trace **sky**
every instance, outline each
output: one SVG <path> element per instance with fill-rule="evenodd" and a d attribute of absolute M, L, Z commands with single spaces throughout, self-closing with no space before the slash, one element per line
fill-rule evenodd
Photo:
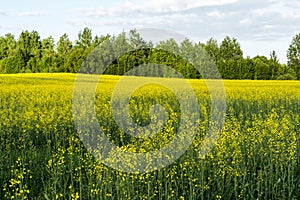
<path fill-rule="evenodd" d="M 227 36 L 236 38 L 241 45 L 245 57 L 248 56 L 253 57 L 257 55 L 264 55 L 268 57 L 271 51 L 275 50 L 279 58 L 281 63 L 286 63 L 286 52 L 294 36 L 300 32 L 300 0 L 181 0 L 81 0 L 31 0 L 21 1 L 13 0 L 7 1 L 1 0 L 0 13 L 0 35 L 3 36 L 7 33 L 13 33 L 17 39 L 23 30 L 37 30 L 43 39 L 51 35 L 57 41 L 60 36 L 66 33 L 72 41 L 75 41 L 80 30 L 86 27 L 91 28 L 94 35 L 117 34 L 132 29 L 151 28 L 172 30 L 184 35 L 196 42 L 205 42 L 212 37 L 220 42 Z"/>

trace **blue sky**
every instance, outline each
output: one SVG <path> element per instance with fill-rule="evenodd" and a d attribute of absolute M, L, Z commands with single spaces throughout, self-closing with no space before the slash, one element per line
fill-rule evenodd
<path fill-rule="evenodd" d="M 245 56 L 250 56 L 263 55 L 268 56 L 273 49 L 277 52 L 281 62 L 286 62 L 286 52 L 293 37 L 300 32 L 300 0 L 184 0 L 129 0 L 125 1 L 117 0 L 104 1 L 96 0 L 54 0 L 50 1 L 42 0 L 29 0 L 25 1 L 9 0 L 1 3 L 0 12 L 0 35 L 7 33 L 13 33 L 17 38 L 22 30 L 35 30 L 39 32 L 43 38 L 47 37 L 51 35 L 57 40 L 63 33 L 67 33 L 73 41 L 77 38 L 77 33 L 85 27 L 91 28 L 94 35 L 115 34 L 135 28 L 164 28 L 176 31 L 196 41 L 206 42 L 211 36 L 220 42 L 226 35 L 237 38 L 241 45 Z"/>

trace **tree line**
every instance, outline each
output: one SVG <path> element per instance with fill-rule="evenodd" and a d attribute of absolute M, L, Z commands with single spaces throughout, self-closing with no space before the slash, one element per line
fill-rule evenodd
<path fill-rule="evenodd" d="M 81 69 L 82 64 L 86 58 L 95 48 L 101 52 L 101 56 L 97 59 L 97 64 L 87 64 L 84 73 L 102 73 L 100 65 L 105 65 L 111 63 L 104 73 L 119 75 L 124 74 L 130 67 L 150 63 L 157 63 L 170 66 L 178 71 L 186 78 L 201 78 L 201 76 L 187 60 L 181 58 L 176 54 L 183 55 L 187 58 L 195 59 L 201 50 L 205 50 L 215 64 L 224 79 L 244 79 L 261 80 L 296 79 L 300 80 L 300 34 L 294 37 L 287 52 L 288 64 L 281 64 L 274 50 L 267 56 L 244 57 L 243 52 L 239 43 L 236 38 L 226 37 L 219 44 L 217 40 L 212 38 L 204 43 L 200 42 L 196 44 L 186 39 L 179 44 L 173 39 L 162 41 L 155 45 L 151 42 L 144 41 L 136 30 L 131 30 L 128 37 L 123 33 L 116 36 L 107 35 L 95 36 L 92 35 L 92 30 L 86 27 L 78 33 L 78 37 L 73 43 L 69 38 L 67 34 L 63 34 L 56 43 L 52 36 L 42 39 L 37 31 L 22 31 L 18 39 L 10 33 L 0 36 L 0 73 L 57 73 L 61 72 L 76 73 Z M 152 67 L 154 72 L 160 70 L 157 65 Z M 130 50 L 131 53 L 121 54 Z"/>

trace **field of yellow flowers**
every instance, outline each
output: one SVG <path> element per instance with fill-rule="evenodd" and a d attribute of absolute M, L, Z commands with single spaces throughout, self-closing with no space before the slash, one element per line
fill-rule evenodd
<path fill-rule="evenodd" d="M 296 81 L 224 81 L 227 105 L 226 120 L 220 137 L 214 148 L 204 157 L 199 157 L 199 150 L 204 133 L 207 131 L 210 117 L 210 96 L 203 80 L 189 80 L 198 100 L 200 113 L 198 132 L 192 144 L 184 154 L 172 164 L 162 169 L 147 173 L 126 173 L 111 168 L 101 163 L 86 149 L 77 132 L 72 111 L 72 102 L 75 74 L 23 74 L 21 75 L 0 75 L 0 199 L 162 199 L 300 199 L 300 83 Z M 130 152 L 146 152 L 161 148 L 172 140 L 176 134 L 180 117 L 179 103 L 173 93 L 157 85 L 148 85 L 133 93 L 131 98 L 130 111 L 132 118 L 141 125 L 149 123 L 148 111 L 150 106 L 158 102 L 168 110 L 168 120 L 163 130 L 150 139 L 141 139 L 127 136 L 117 125 L 112 114 L 110 101 L 113 90 L 120 77 L 116 76 L 105 76 L 101 80 L 95 96 L 96 102 L 97 117 L 106 135 L 116 145 Z"/>

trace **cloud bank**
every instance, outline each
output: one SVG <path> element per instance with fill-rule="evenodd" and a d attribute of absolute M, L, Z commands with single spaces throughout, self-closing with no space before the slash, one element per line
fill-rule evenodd
<path fill-rule="evenodd" d="M 76 19 L 67 20 L 69 24 L 80 26 L 84 25 L 121 27 L 125 29 L 149 27 L 164 28 L 182 31 L 193 37 L 206 38 L 213 36 L 217 38 L 223 37 L 227 35 L 237 36 L 242 40 L 252 39 L 258 41 L 281 39 L 297 32 L 300 25 L 300 2 L 296 0 L 286 1 L 262 0 L 215 0 L 209 1 L 205 0 L 189 0 L 185 1 L 171 0 L 154 0 L 150 1 L 143 0 L 139 1 L 122 1 L 109 7 L 87 8 L 78 8 L 74 11 L 80 16 Z"/>

